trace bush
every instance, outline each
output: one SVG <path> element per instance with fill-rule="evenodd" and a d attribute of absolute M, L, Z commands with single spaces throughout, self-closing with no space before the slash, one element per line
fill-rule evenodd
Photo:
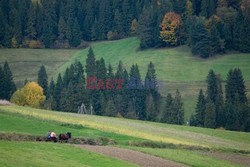
<path fill-rule="evenodd" d="M 16 104 L 19 105 L 24 106 L 28 106 L 36 108 L 39 108 L 41 104 L 45 101 L 45 97 L 43 93 L 43 90 L 37 83 L 33 82 L 29 82 L 22 88 L 16 91 L 11 98 L 11 102 Z"/>

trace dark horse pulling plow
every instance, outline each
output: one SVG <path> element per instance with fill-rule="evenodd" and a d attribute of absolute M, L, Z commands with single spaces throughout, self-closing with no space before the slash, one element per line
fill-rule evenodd
<path fill-rule="evenodd" d="M 69 132 L 65 134 L 59 134 L 59 142 L 61 142 L 62 144 L 63 141 L 67 143 L 68 141 L 71 137 L 71 133 Z"/>
<path fill-rule="evenodd" d="M 59 134 L 59 137 L 58 138 L 54 136 L 55 137 L 49 137 L 45 140 L 48 142 L 58 142 L 58 141 L 62 143 L 62 142 L 66 142 L 67 143 L 70 138 L 71 140 L 71 134 L 72 133 L 68 132 L 65 134 Z"/>

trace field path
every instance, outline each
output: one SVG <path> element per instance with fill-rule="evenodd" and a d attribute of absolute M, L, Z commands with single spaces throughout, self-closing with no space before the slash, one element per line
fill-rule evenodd
<path fill-rule="evenodd" d="M 139 152 L 126 149 L 108 146 L 99 146 L 81 145 L 75 145 L 75 146 L 95 152 L 108 156 L 116 158 L 130 162 L 138 165 L 144 167 L 185 167 L 187 166 L 173 161 L 164 159 L 146 154 Z"/>

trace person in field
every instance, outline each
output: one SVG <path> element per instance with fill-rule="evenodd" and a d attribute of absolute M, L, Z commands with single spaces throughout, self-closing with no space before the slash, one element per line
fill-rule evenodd
<path fill-rule="evenodd" d="M 55 138 L 56 140 L 56 133 L 51 131 L 49 131 L 48 134 L 48 139 L 54 140 Z"/>

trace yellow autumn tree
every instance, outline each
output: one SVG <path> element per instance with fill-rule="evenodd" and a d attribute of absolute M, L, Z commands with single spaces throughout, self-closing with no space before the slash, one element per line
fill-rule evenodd
<path fill-rule="evenodd" d="M 42 102 L 43 103 L 45 100 L 45 96 L 44 96 L 42 87 L 41 87 L 35 82 L 29 82 L 22 88 L 16 91 L 13 95 L 11 99 L 11 102 L 21 106 L 28 106 L 36 108 L 39 108 Z"/>
<path fill-rule="evenodd" d="M 160 27 L 161 29 L 160 33 L 160 37 L 163 41 L 172 46 L 174 46 L 178 45 L 179 39 L 179 31 L 182 24 L 181 17 L 177 14 L 173 12 L 167 12 L 164 17 Z"/>

